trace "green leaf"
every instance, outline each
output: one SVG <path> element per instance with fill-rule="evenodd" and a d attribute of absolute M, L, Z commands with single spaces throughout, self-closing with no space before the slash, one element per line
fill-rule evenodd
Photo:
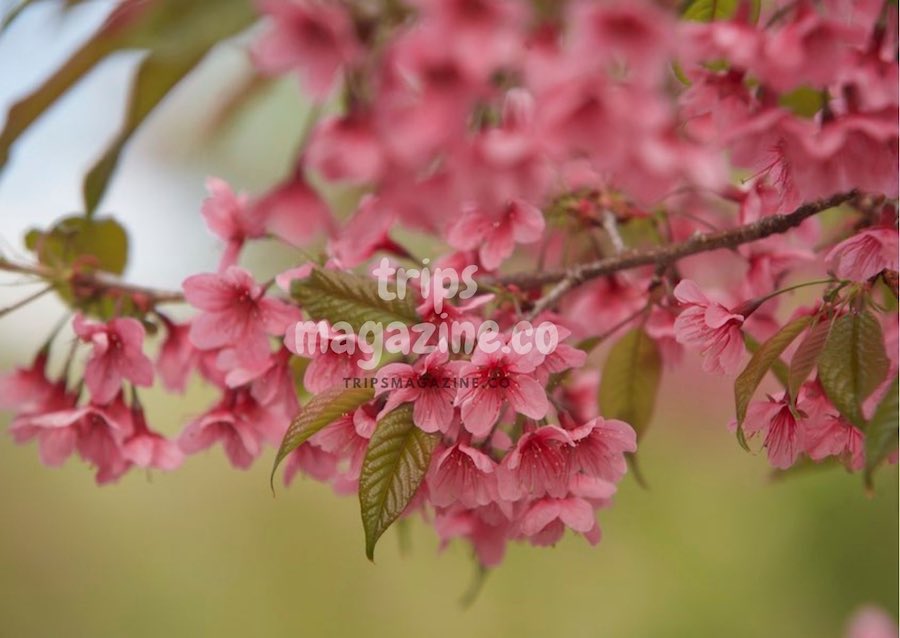
<path fill-rule="evenodd" d="M 739 431 L 745 417 L 748 405 L 763 378 L 787 347 L 811 322 L 811 317 L 802 317 L 787 324 L 768 340 L 760 345 L 745 368 L 737 378 L 734 385 L 734 391 Z"/>
<path fill-rule="evenodd" d="M 26 247 L 36 253 L 39 263 L 55 268 L 67 268 L 76 263 L 83 268 L 91 268 L 119 275 L 124 272 L 128 256 L 128 236 L 123 227 L 113 218 L 103 218 L 89 219 L 82 216 L 75 216 L 62 219 L 46 232 L 34 230 L 28 232 L 25 239 Z"/>
<path fill-rule="evenodd" d="M 432 455 L 440 439 L 440 435 L 426 433 L 414 425 L 412 418 L 412 404 L 405 404 L 392 411 L 379 421 L 370 441 L 362 467 L 359 482 L 359 497 L 366 542 L 366 556 L 373 561 L 375 546 L 379 538 L 403 512 L 415 494 L 425 475 Z"/>
<path fill-rule="evenodd" d="M 625 334 L 612 348 L 604 366 L 599 391 L 599 404 L 601 413 L 604 417 L 623 420 L 630 424 L 639 436 L 645 431 L 651 419 L 661 376 L 662 361 L 656 343 L 639 327 Z"/>
<path fill-rule="evenodd" d="M 395 321 L 409 325 L 419 321 L 413 302 L 408 294 L 405 299 L 384 300 L 379 293 L 379 282 L 370 277 L 329 269 L 315 268 L 308 278 L 293 282 L 291 289 L 292 295 L 313 320 L 327 320 L 333 324 L 343 320 L 358 331 L 364 323 L 371 321 L 385 325 Z"/>
<path fill-rule="evenodd" d="M 784 107 L 792 111 L 796 115 L 807 118 L 812 118 L 824 107 L 826 94 L 819 90 L 804 86 L 783 94 L 779 98 L 779 104 Z"/>
<path fill-rule="evenodd" d="M 84 179 L 83 188 L 83 198 L 85 210 L 91 214 L 98 206 L 116 169 L 124 147 L 144 120 L 178 82 L 193 69 L 200 59 L 197 55 L 185 58 L 166 59 L 152 54 L 143 60 L 133 80 L 125 122 L 122 128 L 100 158 L 91 168 Z"/>
<path fill-rule="evenodd" d="M 216 43 L 237 33 L 252 24 L 259 17 L 248 0 L 122 0 L 113 10 L 102 26 L 42 84 L 11 107 L 0 135 L 0 169 L 8 161 L 10 148 L 33 123 L 64 94 L 90 72 L 100 62 L 114 52 L 127 49 L 146 49 L 151 53 L 138 73 L 126 122 L 110 147 L 92 170 L 84 188 L 87 214 L 91 214 L 101 198 L 124 145 L 144 119 L 174 84 L 189 71 Z M 161 78 L 151 80 L 145 77 L 151 72 L 160 72 Z M 70 0 L 67 5 L 78 3 Z"/>
<path fill-rule="evenodd" d="M 865 434 L 865 453 L 866 463 L 864 477 L 866 485 L 871 488 L 873 474 L 878 465 L 898 446 L 898 405 L 898 391 L 898 377 L 895 377 L 887 393 L 882 399 L 866 427 Z"/>
<path fill-rule="evenodd" d="M 0 169 L 8 162 L 10 148 L 33 123 L 66 92 L 86 75 L 102 60 L 109 54 L 118 48 L 120 42 L 116 36 L 121 25 L 115 18 L 119 11 L 114 11 L 110 18 L 99 28 L 97 32 L 68 57 L 63 65 L 54 72 L 37 88 L 11 106 L 7 113 L 4 127 L 0 134 Z"/>
<path fill-rule="evenodd" d="M 733 18 L 736 14 L 740 5 L 740 0 L 694 0 L 683 13 L 683 19 L 690 21 L 707 22 L 718 20 L 725 20 Z M 751 0 L 750 5 L 750 16 L 751 22 L 755 23 L 758 19 L 760 11 L 760 0 Z"/>
<path fill-rule="evenodd" d="M 885 352 L 882 332 L 879 322 L 869 311 L 848 313 L 835 321 L 819 359 L 818 375 L 826 395 L 845 418 L 858 427 L 863 427 L 865 423 L 861 405 L 886 377 L 890 364 Z"/>
<path fill-rule="evenodd" d="M 287 456 L 319 431 L 372 399 L 375 392 L 370 388 L 353 388 L 347 389 L 335 387 L 313 396 L 293 419 L 284 436 L 274 461 L 270 478 L 270 485 L 274 492 L 274 475 L 279 465 Z"/>
<path fill-rule="evenodd" d="M 91 215 L 99 204 L 115 171 L 123 149 L 143 122 L 180 80 L 190 73 L 216 43 L 239 32 L 254 21 L 255 15 L 247 0 L 197 0 L 187 5 L 181 0 L 163 0 L 160 11 L 151 15 L 131 37 L 134 44 L 144 44 L 152 51 L 143 61 L 134 77 L 125 120 L 119 132 L 100 158 L 86 175 L 83 186 L 83 195 L 86 212 Z"/>
<path fill-rule="evenodd" d="M 781 384 L 786 388 L 788 384 L 789 369 L 786 363 L 778 357 L 772 364 L 770 369 L 772 373 Z M 745 347 L 751 355 L 756 353 L 762 345 L 749 334 L 745 332 L 744 337 Z"/>
<path fill-rule="evenodd" d="M 791 359 L 787 383 L 789 396 L 796 400 L 800 387 L 815 367 L 832 327 L 832 323 L 829 318 L 825 318 L 810 327 Z"/>

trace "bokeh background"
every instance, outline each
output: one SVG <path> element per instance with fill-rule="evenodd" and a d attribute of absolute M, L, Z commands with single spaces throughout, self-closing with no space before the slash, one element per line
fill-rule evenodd
<path fill-rule="evenodd" d="M 865 496 L 859 477 L 837 470 L 817 470 L 773 482 L 765 459 L 742 452 L 725 425 L 731 414 L 729 381 L 702 375 L 690 360 L 682 369 L 667 372 L 653 425 L 640 451 L 649 490 L 626 477 L 612 509 L 600 513 L 604 539 L 596 549 L 571 536 L 551 550 L 512 546 L 503 566 L 489 575 L 475 602 L 465 610 L 459 602 L 473 581 L 474 569 L 466 548 L 454 544 L 440 553 L 429 525 L 414 520 L 405 543 L 392 532 L 381 541 L 375 566 L 365 560 L 357 502 L 306 479 L 272 498 L 266 483 L 273 450 L 245 472 L 232 469 L 218 448 L 191 458 L 173 475 L 131 473 L 115 486 L 97 488 L 88 469 L 75 460 L 59 471 L 41 467 L 34 447 L 15 447 L 8 436 L 0 437 L 0 636 L 386 636 L 747 637 L 839 637 L 851 612 L 863 604 L 878 604 L 896 618 L 898 602 L 898 495 L 896 467 L 880 472 L 874 497 Z M 290 79 L 270 85 L 249 100 L 238 116 L 216 126 L 223 105 L 250 72 L 242 39 L 224 44 L 156 112 L 130 146 L 101 210 L 114 214 L 131 233 L 130 280 L 174 289 L 189 274 L 216 267 L 217 243 L 205 232 L 199 212 L 204 176 L 214 174 L 256 193 L 283 176 L 303 128 L 307 108 Z M 21 256 L 23 232 L 80 209 L 80 177 L 116 131 L 137 54 L 121 54 L 103 64 L 21 139 L 0 179 L 0 251 Z M 0 112 L 42 79 L 102 18 L 111 3 L 95 0 L 81 5 L 63 21 L 53 5 L 41 2 L 0 38 Z M 64 311 L 56 301 L 46 298 L 0 320 L 0 362 L 4 370 L 27 362 Z M 171 435 L 210 401 L 209 390 L 196 386 L 183 398 L 152 391 L 144 396 L 152 424 Z M 297 257 L 265 246 L 250 251 L 253 268 L 272 273 Z M 0 308 L 26 295 L 32 289 L 7 276 L 0 280 Z"/>

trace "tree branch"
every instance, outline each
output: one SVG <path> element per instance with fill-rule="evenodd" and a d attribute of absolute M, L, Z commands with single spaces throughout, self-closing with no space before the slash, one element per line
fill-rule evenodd
<path fill-rule="evenodd" d="M 482 282 L 487 285 L 504 286 L 514 286 L 524 289 L 536 288 L 550 284 L 557 284 L 537 302 L 530 313 L 531 318 L 554 305 L 565 293 L 582 283 L 591 279 L 647 265 L 666 266 L 685 257 L 718 249 L 729 249 L 787 231 L 797 226 L 810 217 L 858 197 L 859 193 L 854 190 L 805 204 L 788 214 L 768 216 L 755 222 L 731 229 L 695 235 L 682 242 L 649 249 L 624 251 L 613 256 L 566 269 L 513 274 L 486 279 Z"/>
<path fill-rule="evenodd" d="M 181 292 L 160 290 L 126 283 L 102 273 L 72 271 L 68 273 L 62 273 L 42 265 L 30 265 L 15 263 L 0 257 L 0 271 L 16 273 L 31 276 L 52 284 L 57 283 L 68 283 L 78 297 L 89 298 L 106 294 L 129 297 L 138 305 L 148 308 L 162 304 L 184 302 L 184 296 Z"/>

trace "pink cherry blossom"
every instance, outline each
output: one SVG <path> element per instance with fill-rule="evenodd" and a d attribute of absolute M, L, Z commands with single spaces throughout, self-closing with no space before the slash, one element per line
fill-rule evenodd
<path fill-rule="evenodd" d="M 246 270 L 232 265 L 220 274 L 201 274 L 192 276 L 184 281 L 183 286 L 187 302 L 204 312 L 192 320 L 190 331 L 191 342 L 198 348 L 204 350 L 228 347 L 234 349 L 238 361 L 252 365 L 268 357 L 269 351 L 268 335 L 282 336 L 290 323 L 299 318 L 299 310 L 279 300 L 266 296 L 263 288 L 257 284 Z"/>
<path fill-rule="evenodd" d="M 596 477 L 613 482 L 618 482 L 628 469 L 624 453 L 634 453 L 637 448 L 636 434 L 630 425 L 620 420 L 598 417 L 568 431 L 574 445 L 568 454 L 569 462 L 573 470 L 579 470 Z"/>
<path fill-rule="evenodd" d="M 335 231 L 335 223 L 330 208 L 314 189 L 307 183 L 301 166 L 287 181 L 277 185 L 266 194 L 250 204 L 251 213 L 263 222 L 266 232 L 294 246 L 306 246 L 324 234 L 330 237 Z"/>
<path fill-rule="evenodd" d="M 296 69 L 301 72 L 305 88 L 316 98 L 325 99 L 334 87 L 339 73 L 358 58 L 361 53 L 349 16 L 344 9 L 321 0 L 262 0 L 261 7 L 272 18 L 274 23 L 269 31 L 256 42 L 253 52 L 256 63 L 265 71 L 276 73 Z"/>
<path fill-rule="evenodd" d="M 795 463 L 805 444 L 805 432 L 797 414 L 786 396 L 779 400 L 756 401 L 749 405 L 743 425 L 743 430 L 749 439 L 761 432 L 765 434 L 763 444 L 766 449 L 769 463 L 777 469 L 787 469 Z"/>
<path fill-rule="evenodd" d="M 77 439 L 77 432 L 68 421 L 52 419 L 48 421 L 47 416 L 51 414 L 66 413 L 74 409 L 78 397 L 68 392 L 63 383 L 57 383 L 41 394 L 39 401 L 31 404 L 28 409 L 14 418 L 10 426 L 10 432 L 15 442 L 21 444 L 37 438 L 40 460 L 45 465 L 51 467 L 61 466 L 74 452 Z"/>
<path fill-rule="evenodd" d="M 261 453 L 263 443 L 268 442 L 274 445 L 278 444 L 288 424 L 284 418 L 259 404 L 247 389 L 226 390 L 221 400 L 206 413 L 189 423 L 178 439 L 178 445 L 185 454 L 192 454 L 208 448 L 220 441 L 232 465 L 240 469 L 247 469 Z"/>
<path fill-rule="evenodd" d="M 487 505 L 499 498 L 495 470 L 497 465 L 488 455 L 477 449 L 462 443 L 458 443 L 440 453 L 433 462 L 427 478 L 430 499 L 433 504 L 440 507 L 450 506 L 458 503 L 466 507 L 475 507 Z"/>
<path fill-rule="evenodd" d="M 535 545 L 542 546 L 555 545 L 561 538 L 566 527 L 582 534 L 593 546 L 599 542 L 601 533 L 594 516 L 594 511 L 590 503 L 584 499 L 576 497 L 565 498 L 545 498 L 534 501 L 522 518 L 519 531 Z"/>
<path fill-rule="evenodd" d="M 503 460 L 498 476 L 500 494 L 504 499 L 515 500 L 524 497 L 540 497 L 546 495 L 556 498 L 562 498 L 567 494 L 570 471 L 570 451 L 574 444 L 569 433 L 557 426 L 543 426 L 521 436 L 515 447 Z"/>
<path fill-rule="evenodd" d="M 130 416 L 132 432 L 122 444 L 122 456 L 135 466 L 147 469 L 151 468 L 166 471 L 171 471 L 177 469 L 183 461 L 184 455 L 177 443 L 149 429 L 143 409 L 138 406 L 132 406 Z"/>
<path fill-rule="evenodd" d="M 206 180 L 209 197 L 203 202 L 202 213 L 207 225 L 211 232 L 227 243 L 220 264 L 220 271 L 235 264 L 239 253 L 246 240 L 261 237 L 265 232 L 263 220 L 248 204 L 248 197 L 244 194 L 236 194 L 229 185 L 221 179 L 211 177 Z"/>
<path fill-rule="evenodd" d="M 184 323 L 178 324 L 164 318 L 166 336 L 160 348 L 156 363 L 156 369 L 164 387 L 171 391 L 184 392 L 190 374 L 198 364 L 198 353 L 189 338 L 190 324 Z"/>
<path fill-rule="evenodd" d="M 484 436 L 490 432 L 499 416 L 504 403 L 508 402 L 512 409 L 532 419 L 539 419 L 545 416 L 549 408 L 545 390 L 532 376 L 543 357 L 534 349 L 528 354 L 519 354 L 505 346 L 498 344 L 498 349 L 493 352 L 487 352 L 481 342 L 476 348 L 469 363 L 465 364 L 459 371 L 460 383 L 455 402 L 460 407 L 462 421 L 466 429 L 476 436 Z"/>
<path fill-rule="evenodd" d="M 897 228 L 873 228 L 858 233 L 835 246 L 826 257 L 826 262 L 838 278 L 864 282 L 886 270 L 898 271 L 900 245 Z"/>
<path fill-rule="evenodd" d="M 47 353 L 42 351 L 34 360 L 29 368 L 19 368 L 0 377 L 0 409 L 9 410 L 15 409 L 20 413 L 28 414 L 37 411 L 47 402 L 57 387 L 46 378 Z"/>
<path fill-rule="evenodd" d="M 119 391 L 123 380 L 127 380 L 138 386 L 151 386 L 153 381 L 153 363 L 142 351 L 145 330 L 140 322 L 132 318 L 115 318 L 106 323 L 91 321 L 78 314 L 73 321 L 73 327 L 77 336 L 83 341 L 91 344 L 93 348 L 85 369 L 85 381 L 91 393 L 93 401 L 99 404 L 109 403 Z"/>
<path fill-rule="evenodd" d="M 413 403 L 413 421 L 425 432 L 447 432 L 454 417 L 454 401 L 457 391 L 457 380 L 464 365 L 462 361 L 448 361 L 448 353 L 437 349 L 421 358 L 412 366 L 402 363 L 392 363 L 381 368 L 376 376 L 376 384 L 379 393 L 390 391 L 385 410 L 391 410 L 402 403 L 409 402 Z"/>
<path fill-rule="evenodd" d="M 684 307 L 675 321 L 674 328 L 678 343 L 699 347 L 704 358 L 703 369 L 708 372 L 730 374 L 736 371 L 744 350 L 744 341 L 741 329 L 744 320 L 743 316 L 732 312 L 720 304 L 710 301 L 693 281 L 683 280 L 675 288 L 674 295 Z"/>
<path fill-rule="evenodd" d="M 289 455 L 285 463 L 284 476 L 283 481 L 285 486 L 289 486 L 298 474 L 303 474 L 321 482 L 329 482 L 335 477 L 340 459 L 335 455 L 307 442 L 301 445 Z"/>
<path fill-rule="evenodd" d="M 364 367 L 373 355 L 369 352 L 355 334 L 337 330 L 322 320 L 320 323 L 298 322 L 285 333 L 284 344 L 289 351 L 302 357 L 311 359 L 305 370 L 303 384 L 311 392 L 318 393 L 344 384 L 347 380 L 367 376 Z"/>
<path fill-rule="evenodd" d="M 369 117 L 362 114 L 354 114 L 340 118 L 327 118 L 320 122 L 315 131 L 307 149 L 307 159 L 309 166 L 331 181 L 345 181 L 349 183 L 358 184 L 376 181 L 381 177 L 386 167 L 386 160 L 381 144 L 376 135 Z"/>
<path fill-rule="evenodd" d="M 539 239 L 545 227 L 543 216 L 537 208 L 521 200 L 511 200 L 500 211 L 489 213 L 477 207 L 470 207 L 450 230 L 448 236 L 448 243 L 455 248 L 462 250 L 478 248 L 482 265 L 488 270 L 494 270 L 512 254 L 516 243 L 532 243 Z"/>
<path fill-rule="evenodd" d="M 475 510 L 454 508 L 446 511 L 438 511 L 435 518 L 435 529 L 444 546 L 452 538 L 464 537 L 471 542 L 480 564 L 487 568 L 499 565 L 504 557 L 510 530 L 510 523 L 502 517 L 495 516 L 484 508 Z"/>

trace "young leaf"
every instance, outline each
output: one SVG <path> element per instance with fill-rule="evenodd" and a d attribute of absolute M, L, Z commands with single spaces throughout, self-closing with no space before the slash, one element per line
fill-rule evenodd
<path fill-rule="evenodd" d="M 811 317 L 801 317 L 785 325 L 774 335 L 756 350 L 748 364 L 735 381 L 734 390 L 738 427 L 743 423 L 750 400 L 766 373 L 779 358 L 782 353 L 811 322 Z"/>
<path fill-rule="evenodd" d="M 440 435 L 426 433 L 413 424 L 411 404 L 404 404 L 386 415 L 378 423 L 369 444 L 362 466 L 359 482 L 359 495 L 361 514 L 366 540 L 366 554 L 370 561 L 374 559 L 374 548 L 379 538 L 403 512 L 415 494 L 428 468 L 431 457 L 440 439 Z"/>
<path fill-rule="evenodd" d="M 804 337 L 791 359 L 788 377 L 788 385 L 789 396 L 796 399 L 801 386 L 815 366 L 824 347 L 833 323 L 826 317 L 811 327 Z"/>
<path fill-rule="evenodd" d="M 599 404 L 601 413 L 604 417 L 623 420 L 630 424 L 640 437 L 650 423 L 661 374 L 661 357 L 656 344 L 642 329 L 636 328 L 625 334 L 612 348 L 603 369 L 599 391 Z"/>
<path fill-rule="evenodd" d="M 850 312 L 835 321 L 819 359 L 818 368 L 819 378 L 826 395 L 843 416 L 859 427 L 864 427 L 865 421 L 861 407 L 864 400 L 874 391 L 887 375 L 889 363 L 884 347 L 882 332 L 879 322 L 870 312 Z"/>
<path fill-rule="evenodd" d="M 77 261 L 82 267 L 92 268 L 119 275 L 123 273 L 127 263 L 128 251 L 128 238 L 125 230 L 114 218 L 99 218 L 89 219 L 82 216 L 65 217 L 58 222 L 47 232 L 32 230 L 26 236 L 25 242 L 27 248 L 36 254 L 40 263 L 56 268 L 67 268 Z"/>
<path fill-rule="evenodd" d="M 872 488 L 872 475 L 877 467 L 898 445 L 898 402 L 900 402 L 898 398 L 898 379 L 896 376 L 887 393 L 882 399 L 865 429 L 865 453 L 866 463 L 864 477 L 865 482 L 868 487 Z"/>
<path fill-rule="evenodd" d="M 293 282 L 291 289 L 292 295 L 313 320 L 326 320 L 332 323 L 340 321 L 348 322 L 355 330 L 359 330 L 363 324 L 370 321 L 385 325 L 397 321 L 410 325 L 419 321 L 411 297 L 407 295 L 403 300 L 396 296 L 393 300 L 383 299 L 379 292 L 379 283 L 372 278 L 330 269 L 317 268 L 305 279 Z"/>
<path fill-rule="evenodd" d="M 270 485 L 274 492 L 274 475 L 280 463 L 292 452 L 320 430 L 374 398 L 374 391 L 370 388 L 347 388 L 335 387 L 314 396 L 293 419 L 284 436 L 276 456 L 270 477 Z"/>
<path fill-rule="evenodd" d="M 775 377 L 784 387 L 788 387 L 788 382 L 789 370 L 787 365 L 779 356 L 771 365 L 770 370 Z M 756 353 L 762 345 L 757 341 L 749 333 L 744 333 L 744 341 L 747 351 L 752 355 Z"/>

